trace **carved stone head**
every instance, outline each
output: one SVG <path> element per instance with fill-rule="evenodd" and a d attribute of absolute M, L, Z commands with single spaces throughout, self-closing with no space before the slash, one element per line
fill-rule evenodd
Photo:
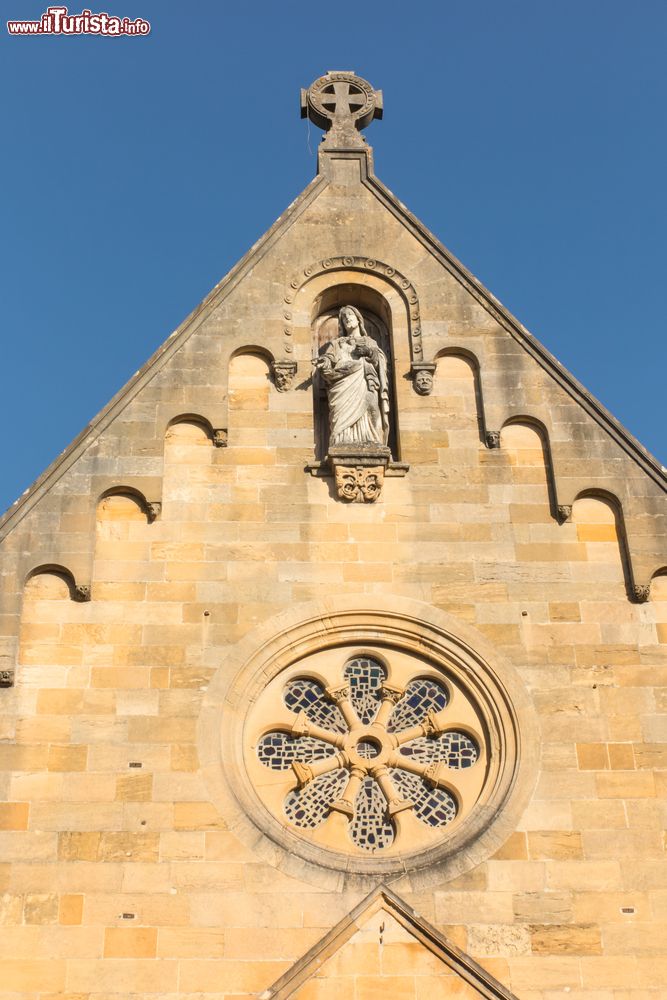
<path fill-rule="evenodd" d="M 272 367 L 274 383 L 278 392 L 284 392 L 290 389 L 297 369 L 296 362 L 285 360 L 273 362 Z"/>
<path fill-rule="evenodd" d="M 417 393 L 424 396 L 428 395 L 432 392 L 433 386 L 433 373 L 427 370 L 419 370 L 415 373 L 414 380 L 414 388 Z"/>
<path fill-rule="evenodd" d="M 290 388 L 292 380 L 292 373 L 280 368 L 276 368 L 274 374 L 276 388 L 280 391 L 284 391 Z"/>
<path fill-rule="evenodd" d="M 366 333 L 362 316 L 358 309 L 350 305 L 344 305 L 339 312 L 339 336 L 358 336 Z"/>

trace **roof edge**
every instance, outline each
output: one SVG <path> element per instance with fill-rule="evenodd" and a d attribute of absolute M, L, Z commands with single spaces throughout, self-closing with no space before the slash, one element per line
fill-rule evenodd
<path fill-rule="evenodd" d="M 438 239 L 392 192 L 375 174 L 370 172 L 362 181 L 382 203 L 407 224 L 413 233 L 422 243 L 473 296 L 510 334 L 595 420 L 619 445 L 663 490 L 667 492 L 667 470 L 658 459 L 653 456 L 576 377 L 529 332 L 520 322 Z"/>
<path fill-rule="evenodd" d="M 206 317 L 238 283 L 259 257 L 298 217 L 330 182 L 324 175 L 316 175 L 306 187 L 269 228 L 167 338 L 141 367 L 83 429 L 60 455 L 55 458 L 39 476 L 13 503 L 0 518 L 0 542 L 9 534 L 38 501 L 111 422 L 131 401 L 140 389 L 150 381 L 168 360 L 198 328 Z"/>
<path fill-rule="evenodd" d="M 124 408 L 196 330 L 205 318 L 236 285 L 259 256 L 283 233 L 330 182 L 324 173 L 318 173 L 272 225 L 169 336 L 139 370 L 112 398 L 106 405 L 7 510 L 0 519 L 0 542 L 4 539 L 48 490 Z M 438 239 L 392 192 L 370 169 L 360 180 L 385 206 L 403 221 L 416 237 L 496 320 L 589 414 L 649 476 L 657 485 L 667 492 L 667 470 L 610 412 L 602 403 L 579 382 L 520 322 Z"/>

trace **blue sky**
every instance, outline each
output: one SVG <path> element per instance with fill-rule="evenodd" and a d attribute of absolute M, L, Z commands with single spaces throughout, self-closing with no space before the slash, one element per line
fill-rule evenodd
<path fill-rule="evenodd" d="M 665 132 L 667 5 L 661 0 L 632 5 L 618 0 L 480 0 L 373 4 L 256 2 L 237 7 L 220 1 L 114 0 L 95 6 L 89 8 L 151 21 L 150 36 L 127 39 L 76 37 L 13 38 L 3 29 L 0 71 L 3 99 L 1 291 L 3 464 L 0 474 L 0 508 L 5 509 L 70 442 L 314 176 L 319 130 L 298 118 L 298 91 L 327 69 L 353 69 L 384 91 L 385 118 L 368 129 L 378 176 L 658 459 L 667 460 L 664 413 L 666 330 L 662 293 L 667 252 L 667 141 Z M 47 4 L 3 0 L 3 19 L 39 17 Z"/>

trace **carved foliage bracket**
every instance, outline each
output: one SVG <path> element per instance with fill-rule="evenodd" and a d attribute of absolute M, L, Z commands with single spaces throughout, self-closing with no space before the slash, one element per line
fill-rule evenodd
<path fill-rule="evenodd" d="M 333 472 L 337 496 L 344 501 L 362 503 L 375 501 L 380 495 L 382 488 L 386 469 L 391 457 L 390 448 L 372 444 L 365 444 L 331 446 L 327 459 Z"/>

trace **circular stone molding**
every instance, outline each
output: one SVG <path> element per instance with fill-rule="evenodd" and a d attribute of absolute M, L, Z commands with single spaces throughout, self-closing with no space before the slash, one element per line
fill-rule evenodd
<path fill-rule="evenodd" d="M 351 119 L 359 129 L 366 127 L 373 119 L 376 112 L 377 102 L 376 92 L 369 82 L 355 74 L 346 72 L 331 72 L 315 80 L 306 93 L 306 97 L 310 118 L 320 129 L 329 129 L 337 114 L 342 112 L 338 106 L 342 102 L 343 109 L 342 113 Z"/>
<path fill-rule="evenodd" d="M 514 669 L 475 631 L 428 605 L 400 599 L 369 603 L 367 595 L 296 607 L 268 622 L 240 642 L 219 669 L 207 693 L 199 727 L 200 758 L 210 795 L 232 829 L 264 858 L 291 874 L 329 884 L 342 879 L 364 883 L 406 873 L 416 887 L 459 875 L 491 855 L 512 832 L 532 790 L 536 775 L 537 727 L 532 703 Z"/>
<path fill-rule="evenodd" d="M 423 348 L 418 295 L 411 281 L 403 274 L 384 262 L 357 255 L 347 254 L 319 260 L 311 263 L 303 269 L 303 278 L 300 273 L 292 278 L 284 296 L 285 302 L 291 303 L 307 281 L 327 271 L 335 271 L 350 270 L 361 271 L 365 270 L 374 272 L 387 279 L 409 306 L 410 330 L 410 347 L 412 360 L 422 360 Z M 284 348 L 289 354 L 293 349 L 292 342 L 293 332 L 291 325 L 284 328 Z M 292 315 L 284 312 L 285 318 L 291 321 Z"/>

